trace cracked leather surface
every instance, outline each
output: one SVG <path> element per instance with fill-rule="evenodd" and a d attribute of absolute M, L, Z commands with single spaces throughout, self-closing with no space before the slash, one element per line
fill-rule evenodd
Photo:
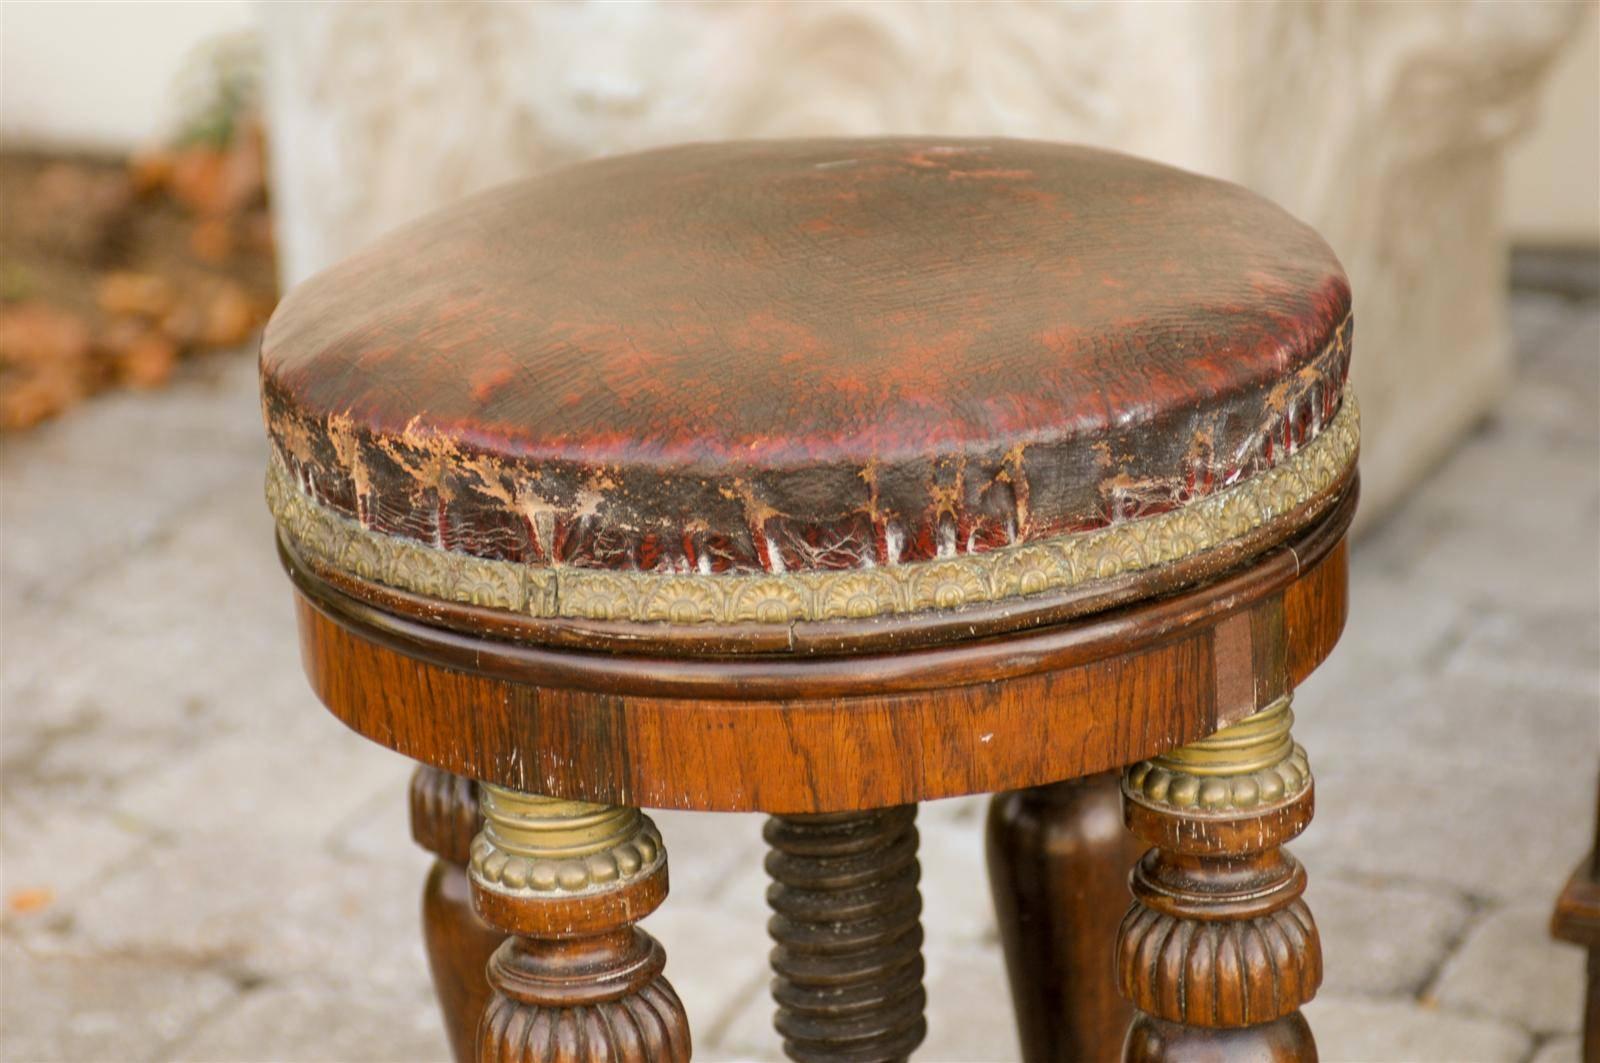
<path fill-rule="evenodd" d="M 301 492 L 376 531 L 496 560 L 663 572 L 787 571 L 860 568 L 977 552 L 1175 509 L 1273 465 L 1314 437 L 1337 411 L 1349 359 L 1350 290 L 1335 256 L 1313 231 L 1247 190 L 1126 156 L 1048 143 L 918 138 L 698 144 L 586 163 L 487 193 L 415 223 L 297 288 L 281 304 L 262 341 L 263 402 L 272 443 Z"/>

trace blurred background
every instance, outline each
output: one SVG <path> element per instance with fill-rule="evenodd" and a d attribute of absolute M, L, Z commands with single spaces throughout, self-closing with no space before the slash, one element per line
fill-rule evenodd
<path fill-rule="evenodd" d="M 347 733 L 316 705 L 299 672 L 287 581 L 278 573 L 261 487 L 266 454 L 256 402 L 253 343 L 279 292 L 408 218 L 483 187 L 579 159 L 684 140 L 753 136 L 938 132 L 1046 137 L 1118 148 L 1245 184 L 1318 227 L 1345 262 L 1356 292 L 1355 381 L 1363 403 L 1363 508 L 1353 555 L 1353 612 L 1343 645 L 1297 696 L 1298 730 L 1319 771 L 1319 817 L 1298 845 L 1329 958 L 1323 995 L 1307 1010 L 1326 1060 L 1578 1060 L 1584 956 L 1547 934 L 1556 894 L 1593 839 L 1600 729 L 1600 22 L 1594 2 L 782 3 L 83 3 L 6 0 L 0 8 L 0 1058 L 7 1060 L 419 1060 L 445 1057 L 417 932 L 415 902 L 427 860 L 408 843 L 402 760 Z M 776 1059 L 768 1018 L 759 817 L 661 815 L 673 861 L 673 899 L 646 924 L 665 944 L 704 1059 Z M 1017 1059 L 982 867 L 982 799 L 929 804 L 922 813 L 931 1029 L 922 1060 Z"/>

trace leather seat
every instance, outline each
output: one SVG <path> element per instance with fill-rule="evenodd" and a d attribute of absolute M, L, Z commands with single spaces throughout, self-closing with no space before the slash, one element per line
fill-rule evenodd
<path fill-rule="evenodd" d="M 1350 343 L 1350 290 L 1335 256 L 1312 230 L 1245 189 L 1133 158 L 1084 148 L 1008 140 L 880 139 L 691 145 L 582 164 L 492 191 L 406 228 L 294 290 L 272 319 L 261 350 L 265 412 L 274 452 L 270 492 L 283 528 L 310 561 L 398 591 L 556 621 L 756 628 L 865 621 L 916 626 L 918 614 L 971 613 L 973 632 L 1003 615 L 1014 626 L 1199 579 L 1285 538 L 1328 504 L 1354 465 L 1356 416 L 1344 390 Z"/>

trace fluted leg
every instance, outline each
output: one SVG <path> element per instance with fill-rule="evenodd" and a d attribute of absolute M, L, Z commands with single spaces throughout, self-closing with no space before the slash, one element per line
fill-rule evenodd
<path fill-rule="evenodd" d="M 472 909 L 466 867 L 470 859 L 470 843 L 480 827 L 476 783 L 429 766 L 418 766 L 410 783 L 411 830 L 416 843 L 437 857 L 425 883 L 422 899 L 422 917 L 429 967 L 455 1061 L 464 1063 L 475 1056 L 476 1029 L 491 995 L 486 974 L 488 959 L 506 935 L 485 925 Z"/>
<path fill-rule="evenodd" d="M 1113 939 L 1129 901 L 1128 872 L 1145 848 L 1123 825 L 1119 771 L 996 795 L 990 805 L 987 838 L 990 879 L 1024 1058 L 1031 1063 L 1073 1063 L 1116 1058 L 1133 1012 L 1106 974 L 1113 968 Z"/>
<path fill-rule="evenodd" d="M 767 893 L 773 914 L 768 929 L 776 944 L 771 955 L 776 1026 L 788 1056 L 799 1063 L 896 1061 L 905 1059 L 925 1036 L 921 912 L 914 805 L 876 811 L 772 817 L 764 833 L 771 850 L 765 863 L 773 882 Z"/>
<path fill-rule="evenodd" d="M 636 809 L 546 798 L 484 784 L 479 792 L 485 825 L 472 845 L 470 872 L 474 907 L 486 923 L 512 935 L 492 956 L 487 974 L 494 993 L 478 1031 L 477 1058 L 484 1063 L 682 1063 L 690 1058 L 690 1036 L 684 1008 L 662 973 L 666 958 L 660 944 L 633 924 L 658 907 L 667 894 L 667 857 L 655 825 Z"/>
<path fill-rule="evenodd" d="M 1314 1062 L 1316 1049 L 1299 1007 L 1313 997 L 1323 974 L 1318 932 L 1302 899 L 1305 871 L 1281 846 L 1304 830 L 1312 815 L 1313 785 L 1305 753 L 1290 737 L 1292 714 L 1287 696 L 1261 712 L 1206 739 L 1129 768 L 1122 781 L 1126 824 L 1139 838 L 1155 846 L 1137 865 L 1129 881 L 1135 899 L 1117 935 L 1117 970 L 1121 990 L 1137 1009 L 1123 1050 L 1126 1061 L 1255 1060 Z"/>

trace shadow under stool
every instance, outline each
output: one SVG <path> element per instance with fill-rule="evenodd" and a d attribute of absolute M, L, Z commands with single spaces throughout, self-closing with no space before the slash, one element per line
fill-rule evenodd
<path fill-rule="evenodd" d="M 692 1041 L 660 947 L 638 924 L 668 897 L 667 852 L 645 808 L 766 812 L 775 1026 L 793 1060 L 906 1059 L 925 1035 L 916 803 L 989 792 L 988 864 L 1023 1047 L 1028 1060 L 1315 1059 L 1301 1007 L 1319 987 L 1322 958 L 1299 864 L 1283 847 L 1309 823 L 1314 789 L 1305 751 L 1291 739 L 1292 689 L 1332 651 L 1346 617 L 1346 534 L 1356 502 L 1357 410 L 1347 387 L 1351 295 L 1337 260 L 1313 231 L 1244 189 L 1118 154 L 1019 140 L 903 139 L 703 143 L 584 163 L 486 193 L 415 223 L 290 292 L 267 327 L 260 364 L 280 556 L 295 586 L 304 667 L 320 700 L 358 733 L 421 762 L 410 792 L 415 839 L 438 857 L 423 896 L 428 953 L 456 1057 L 489 1060 L 687 1060 Z"/>

